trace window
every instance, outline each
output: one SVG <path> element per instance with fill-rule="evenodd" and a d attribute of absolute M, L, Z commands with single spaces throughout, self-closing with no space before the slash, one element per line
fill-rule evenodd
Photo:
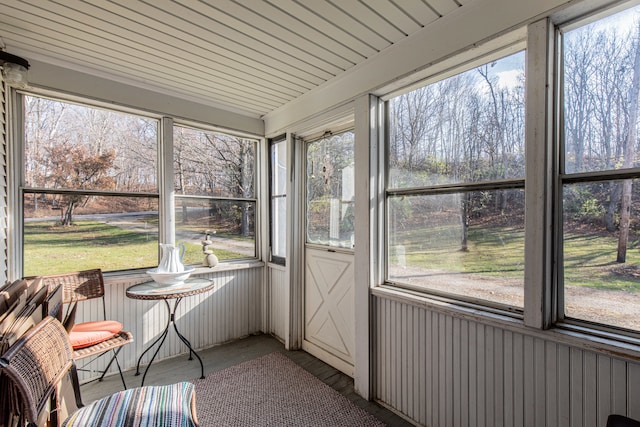
<path fill-rule="evenodd" d="M 112 111 L 37 96 L 25 95 L 24 100 L 24 159 L 21 192 L 23 211 L 23 275 L 28 276 L 86 269 L 99 267 L 105 270 L 118 270 L 147 267 L 157 264 L 158 242 L 158 187 L 156 179 L 158 146 L 158 120 L 141 116 Z"/>
<path fill-rule="evenodd" d="M 307 143 L 306 192 L 306 242 L 310 244 L 328 246 L 347 249 L 354 249 L 354 202 L 355 198 L 354 177 L 354 131 L 346 131 L 334 134 L 328 133 L 322 137 Z"/>
<path fill-rule="evenodd" d="M 17 176 L 22 208 L 22 239 L 17 239 L 23 253 L 22 268 L 24 276 L 97 268 L 110 271 L 150 268 L 158 264 L 159 243 L 174 240 L 187 246 L 183 263 L 201 265 L 204 258 L 201 242 L 209 231 L 214 252 L 221 261 L 256 258 L 256 178 L 255 173 L 257 140 L 193 127 L 174 125 L 173 141 L 160 141 L 160 119 L 26 93 L 20 97 L 24 105 L 24 143 L 20 157 L 23 166 Z M 174 189 L 159 184 L 160 169 L 157 164 L 165 165 L 164 175 L 173 178 Z M 166 206 L 173 199 L 174 209 Z"/>
<path fill-rule="evenodd" d="M 561 197 L 561 268 L 559 273 L 560 317 L 638 331 L 640 327 L 637 311 L 640 303 L 640 186 L 640 154 L 638 138 L 640 71 L 640 49 L 637 42 L 640 32 L 637 21 L 640 6 L 577 27 L 561 28 L 563 104 L 559 184 Z"/>
<path fill-rule="evenodd" d="M 187 243 L 184 264 L 201 264 L 203 259 L 201 241 L 209 230 L 214 253 L 220 261 L 256 257 L 256 243 L 255 232 L 256 216 L 255 169 L 257 141 L 237 136 L 183 126 L 174 126 L 174 148 L 173 153 L 174 167 L 175 211 L 175 240 Z"/>
<path fill-rule="evenodd" d="M 285 264 L 286 250 L 286 194 L 287 172 L 286 141 L 285 136 L 271 141 L 270 148 L 270 161 L 269 165 L 270 175 L 270 221 L 271 261 L 283 265 Z"/>
<path fill-rule="evenodd" d="M 387 280 L 394 285 L 468 301 L 523 310 L 524 256 L 524 52 L 521 51 L 429 84 L 390 99 L 387 110 L 389 126 L 387 149 L 386 226 Z"/>

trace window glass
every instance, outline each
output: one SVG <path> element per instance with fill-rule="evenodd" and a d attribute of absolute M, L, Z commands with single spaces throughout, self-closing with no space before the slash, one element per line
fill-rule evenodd
<path fill-rule="evenodd" d="M 158 121 L 153 119 L 34 96 L 25 95 L 23 179 L 26 185 L 22 189 L 24 231 L 23 248 L 23 272 L 25 276 L 98 268 L 108 271 L 149 267 L 157 264 L 158 230 L 158 192 L 156 176 Z"/>
<path fill-rule="evenodd" d="M 272 217 L 272 257 L 286 257 L 286 196 L 282 196 L 280 197 L 273 197 L 271 207 Z"/>
<path fill-rule="evenodd" d="M 391 99 L 388 104 L 390 127 L 388 158 L 389 188 L 404 188 L 524 177 L 524 51 L 515 54 L 420 88 Z"/>
<path fill-rule="evenodd" d="M 272 173 L 271 190 L 273 195 L 282 195 L 286 194 L 286 179 L 287 173 L 286 150 L 286 140 L 282 140 L 271 144 L 271 151 Z"/>
<path fill-rule="evenodd" d="M 640 301 L 640 222 L 637 215 L 640 205 L 638 132 L 640 75 L 640 60 L 638 16 L 640 7 L 635 7 L 563 33 L 563 79 L 564 95 L 561 185 L 562 203 L 562 265 L 560 282 L 564 285 L 560 290 L 564 301 L 562 317 L 639 331 L 640 327 L 637 311 Z"/>
<path fill-rule="evenodd" d="M 625 183 L 630 186 L 631 206 L 640 206 L 640 183 L 636 180 L 613 181 L 563 185 L 564 218 L 563 223 L 563 251 L 565 315 L 570 318 L 579 319 L 630 329 L 640 330 L 640 319 L 637 315 L 640 299 L 640 234 L 637 225 L 640 221 L 637 209 L 631 209 L 626 240 L 619 237 L 624 233 L 620 228 L 619 196 L 615 198 L 612 204 L 609 196 L 612 192 L 620 194 L 624 191 Z M 608 232 L 605 222 L 609 214 L 619 219 L 612 219 L 612 230 Z M 624 252 L 624 261 L 617 258 Z"/>
<path fill-rule="evenodd" d="M 178 126 L 174 126 L 174 186 L 177 194 L 211 196 L 238 198 L 254 198 L 255 162 L 256 140 L 215 132 L 201 130 Z"/>
<path fill-rule="evenodd" d="M 353 238 L 354 228 L 354 133 L 349 131 L 338 134 L 327 136 L 307 144 L 307 169 L 306 173 L 307 197 L 307 242 L 316 244 L 347 248 L 352 248 L 354 244 Z"/>
<path fill-rule="evenodd" d="M 638 33 L 637 19 L 640 5 L 563 34 L 564 120 L 564 172 L 571 173 L 611 170 L 638 166 L 633 156 L 625 156 L 624 144 L 629 135 L 630 123 L 637 124 L 637 116 L 630 122 L 631 104 L 635 97 L 632 89 L 634 75 L 637 71 L 634 63 Z"/>
<path fill-rule="evenodd" d="M 256 220 L 255 177 L 255 165 L 257 141 L 238 136 L 175 125 L 174 130 L 174 178 L 175 198 L 176 242 L 184 242 L 186 247 L 185 264 L 201 264 L 204 259 L 202 241 L 209 231 L 212 244 L 208 249 L 212 250 L 220 261 L 256 257 L 255 224 Z"/>
<path fill-rule="evenodd" d="M 502 307 L 524 307 L 524 91 L 524 52 L 520 52 L 416 89 L 388 101 L 389 129 L 387 152 L 388 183 L 387 188 L 387 279 L 395 285 Z"/>
<path fill-rule="evenodd" d="M 271 204 L 270 208 L 271 230 L 271 243 L 272 261 L 283 263 L 286 255 L 286 181 L 287 173 L 286 150 L 286 139 L 282 139 L 271 143 L 270 148 L 270 190 Z"/>
<path fill-rule="evenodd" d="M 153 119 L 33 96 L 25 96 L 25 145 L 24 181 L 26 186 L 39 188 L 139 192 L 157 192 L 156 170 L 158 138 L 158 121 Z"/>
<path fill-rule="evenodd" d="M 524 257 L 524 192 L 520 190 L 481 191 L 446 194 L 391 197 L 388 202 L 389 231 L 388 248 L 389 259 L 388 276 L 391 281 L 442 293 L 464 295 L 470 298 L 487 300 L 506 305 L 523 307 Z M 509 206 L 508 210 L 502 211 L 502 205 Z"/>
<path fill-rule="evenodd" d="M 175 204 L 176 242 L 184 242 L 186 251 L 183 261 L 184 265 L 195 264 L 202 264 L 204 257 L 202 246 L 202 242 L 208 229 L 213 233 L 208 238 L 213 242 L 210 248 L 221 261 L 256 257 L 255 226 L 256 201 L 240 201 L 203 198 L 177 197 Z"/>
<path fill-rule="evenodd" d="M 25 207 L 24 220 L 24 276 L 34 276 L 97 268 L 108 271 L 144 268 L 157 265 L 158 259 L 158 199 L 142 197 L 96 196 L 94 195 L 25 193 L 23 198 Z M 72 217 L 68 217 L 69 225 L 63 225 L 71 203 L 77 204 Z"/>

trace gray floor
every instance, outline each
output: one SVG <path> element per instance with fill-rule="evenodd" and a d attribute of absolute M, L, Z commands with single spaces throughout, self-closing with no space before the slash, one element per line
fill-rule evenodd
<path fill-rule="evenodd" d="M 405 420 L 377 404 L 363 399 L 355 393 L 352 378 L 331 367 L 318 359 L 303 351 L 286 351 L 281 343 L 273 337 L 266 335 L 257 335 L 230 343 L 218 346 L 199 352 L 204 364 L 205 375 L 276 351 L 284 354 L 305 369 L 336 390 L 359 407 L 364 409 L 389 426 L 413 426 Z M 200 377 L 200 366 L 196 359 L 189 361 L 186 355 L 159 362 L 154 362 L 148 372 L 145 381 L 145 385 L 158 385 L 193 379 Z M 113 375 L 100 382 L 92 382 L 82 386 L 82 397 L 85 404 L 123 389 L 119 375 Z M 124 373 L 126 382 L 128 387 L 135 387 L 140 385 L 142 375 L 135 376 L 135 369 Z"/>

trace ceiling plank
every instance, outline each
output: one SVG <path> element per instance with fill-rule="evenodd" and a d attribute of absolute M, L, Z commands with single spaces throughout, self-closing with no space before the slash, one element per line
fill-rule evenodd
<path fill-rule="evenodd" d="M 75 28 L 61 25 L 65 22 L 56 23 L 41 17 L 24 5 L 24 10 L 7 9 L 13 18 L 20 21 L 13 24 L 36 29 L 34 33 L 42 35 L 44 39 L 52 41 L 56 40 L 68 47 L 76 46 L 94 53 L 96 58 L 104 58 L 103 61 L 111 64 L 118 63 L 125 67 L 131 64 L 131 58 L 136 58 L 136 62 L 144 63 L 145 69 L 154 72 L 161 72 L 159 76 L 172 76 L 177 84 L 184 79 L 192 81 L 202 86 L 216 82 L 227 91 L 231 90 L 240 93 L 255 97 L 257 92 L 261 94 L 260 99 L 272 99 L 274 104 L 285 102 L 295 97 L 295 93 L 283 97 L 282 91 L 255 84 L 244 79 L 240 79 L 231 74 L 225 74 L 200 66 L 197 62 L 181 64 L 176 64 L 159 57 L 156 52 L 140 49 L 137 45 L 129 43 L 124 39 L 110 41 L 104 37 L 81 31 L 79 26 Z M 86 28 L 91 31 L 91 26 Z"/>
<path fill-rule="evenodd" d="M 364 22 L 370 27 L 375 28 L 378 33 L 392 43 L 396 43 L 407 35 L 403 31 L 388 20 L 377 11 L 373 9 L 365 3 L 358 1 L 349 1 L 331 0 L 333 3 L 344 10 L 352 16 L 357 17 Z"/>
<path fill-rule="evenodd" d="M 117 3 L 121 6 L 118 13 L 131 13 L 128 24 L 134 29 L 140 39 L 156 43 L 159 49 L 166 45 L 172 45 L 185 52 L 195 53 L 214 62 L 232 67 L 242 63 L 250 75 L 252 70 L 261 70 L 268 73 L 269 69 L 273 68 L 278 70 L 279 78 L 288 84 L 295 84 L 308 90 L 322 83 L 324 79 L 311 75 L 262 53 L 239 46 L 212 33 L 207 29 L 184 20 L 146 3 L 137 3 L 135 12 L 129 9 L 130 0 L 115 0 L 111 3 L 100 0 L 87 0 L 92 2 L 112 6 Z M 95 14 L 106 19 L 118 19 L 116 15 L 103 16 L 99 10 Z M 120 31 L 131 31 L 126 28 L 121 27 Z M 162 27 L 162 32 L 157 29 Z M 183 30 L 188 27 L 188 31 Z"/>
<path fill-rule="evenodd" d="M 286 10 L 297 17 L 308 25 L 323 33 L 327 37 L 332 39 L 349 49 L 354 51 L 364 58 L 368 58 L 376 53 L 376 49 L 356 38 L 349 33 L 336 26 L 329 21 L 317 15 L 312 11 L 294 0 L 269 0 L 272 4 L 276 5 L 283 10 Z"/>
<path fill-rule="evenodd" d="M 455 10 L 461 6 L 454 0 L 421 0 L 429 5 L 442 16 L 447 15 Z"/>
<path fill-rule="evenodd" d="M 402 0 L 404 1 L 396 3 L 399 7 L 422 27 L 442 16 L 427 3 L 422 0 Z"/>
<path fill-rule="evenodd" d="M 143 87 L 154 87 L 157 92 L 163 93 L 163 87 L 170 88 L 170 92 L 191 99 L 199 100 L 208 105 L 225 105 L 239 111 L 244 111 L 246 115 L 261 116 L 271 109 L 262 102 L 256 103 L 244 98 L 237 98 L 232 96 L 226 97 L 209 87 L 202 87 L 183 85 L 178 91 L 175 86 L 171 85 L 171 79 L 162 79 L 160 75 L 145 74 L 148 78 L 144 81 L 140 81 Z M 5 27 L 2 34 L 12 34 L 19 37 L 22 48 L 34 51 L 46 50 L 62 59 L 77 60 L 78 56 L 67 56 L 69 51 L 59 45 L 50 45 L 39 39 L 25 38 L 21 34 L 14 32 L 12 27 Z M 109 73 L 113 77 L 127 77 L 120 80 L 127 84 L 135 83 L 136 75 L 126 74 L 131 69 L 124 69 L 115 63 Z M 92 52 L 80 50 L 72 52 L 72 55 L 80 55 L 85 62 L 85 68 L 99 69 L 99 61 Z M 224 104 L 215 100 L 224 99 Z M 152 72 L 152 70 L 141 70 L 145 72 Z"/>
<path fill-rule="evenodd" d="M 113 64 L 118 63 L 125 67 L 130 66 L 133 58 L 145 66 L 146 73 L 157 74 L 161 80 L 163 75 L 173 78 L 176 84 L 182 81 L 192 81 L 200 87 L 217 83 L 219 92 L 241 93 L 270 104 L 278 105 L 296 96 L 295 92 L 285 96 L 286 91 L 276 88 L 272 89 L 235 77 L 233 73 L 223 74 L 199 65 L 198 62 L 173 63 L 165 58 L 158 57 L 157 53 L 139 49 L 125 39 L 116 39 L 111 41 L 106 38 L 91 34 L 92 26 L 85 26 L 87 33 L 65 24 L 66 18 L 58 15 L 59 23 L 40 17 L 36 8 L 30 9 L 28 5 L 23 4 L 21 9 L 4 9 L 15 17 L 23 19 L 21 26 L 34 28 L 36 33 L 43 34 L 43 38 L 50 40 L 58 40 L 67 47 L 78 46 L 94 52 L 96 58 L 103 58 L 103 64 Z M 148 79 L 148 75 L 137 76 L 143 80 Z M 118 54 L 107 58 L 112 51 Z"/>
<path fill-rule="evenodd" d="M 351 67 L 366 58 L 358 53 L 324 34 L 292 14 L 288 10 L 284 10 L 266 0 L 255 2 L 247 2 L 243 3 L 243 7 L 247 7 L 262 15 L 276 26 L 280 26 L 285 28 L 297 37 L 301 39 L 308 40 L 310 44 L 317 46 L 316 54 L 323 55 L 328 54 L 337 56 L 347 63 Z"/>
<path fill-rule="evenodd" d="M 131 27 L 146 31 L 146 35 L 131 31 L 122 31 L 128 24 L 115 13 L 105 16 L 120 24 L 114 24 L 60 5 L 48 3 L 50 9 L 46 13 L 50 18 L 55 17 L 59 26 L 59 31 L 63 32 L 75 27 L 80 28 L 112 43 L 124 43 L 153 51 L 157 57 L 170 55 L 176 63 L 193 64 L 207 70 L 211 69 L 226 75 L 233 75 L 239 78 L 248 79 L 265 86 L 274 91 L 279 91 L 293 97 L 297 93 L 301 93 L 314 86 L 309 83 L 295 79 L 283 82 L 282 78 L 270 73 L 268 68 L 255 68 L 255 64 L 244 64 L 238 61 L 232 60 L 224 62 L 215 61 L 211 58 L 219 59 L 217 52 L 205 51 L 194 49 L 185 49 L 181 46 L 176 46 L 176 38 L 171 34 L 162 33 L 139 24 L 132 23 Z M 26 6 L 24 1 L 19 7 L 24 10 Z M 34 10 L 29 10 L 30 13 L 38 13 Z M 132 56 L 131 60 L 135 60 L 137 56 Z"/>
<path fill-rule="evenodd" d="M 339 30 L 349 34 L 356 39 L 378 52 L 384 49 L 390 45 L 390 41 L 381 36 L 375 29 L 364 25 L 355 17 L 348 14 L 342 9 L 332 3 L 325 0 L 298 0 L 299 3 Z"/>
<path fill-rule="evenodd" d="M 297 75 L 317 85 L 334 76 L 330 73 L 305 62 L 294 56 L 279 50 L 265 43 L 224 24 L 211 17 L 197 11 L 167 0 L 153 0 L 153 5 L 156 9 L 155 14 L 163 15 L 159 22 L 177 26 L 188 26 L 191 33 L 197 32 L 203 34 L 205 39 L 224 44 L 229 48 L 250 58 L 260 58 L 271 66 L 284 67 L 289 68 L 292 75 Z M 169 9 L 173 10 L 171 14 L 164 11 Z"/>
<path fill-rule="evenodd" d="M 333 76 L 343 71 L 347 65 L 343 59 L 330 53 L 323 52 L 323 55 L 310 53 L 307 49 L 314 50 L 318 48 L 306 40 L 293 34 L 285 29 L 273 24 L 262 16 L 247 8 L 232 2 L 212 2 L 208 4 L 198 3 L 188 0 L 176 0 L 184 6 L 189 7 L 206 16 L 215 16 L 215 20 L 224 24 L 229 27 L 234 29 L 259 43 L 264 44 L 285 54 L 323 70 Z"/>
<path fill-rule="evenodd" d="M 423 27 L 402 10 L 397 7 L 396 4 L 387 0 L 366 0 L 366 4 L 378 12 L 378 13 L 386 18 L 404 33 L 409 35 L 421 29 Z"/>

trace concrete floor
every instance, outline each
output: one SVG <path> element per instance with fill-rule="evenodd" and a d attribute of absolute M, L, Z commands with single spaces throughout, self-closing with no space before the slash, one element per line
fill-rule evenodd
<path fill-rule="evenodd" d="M 303 351 L 285 351 L 283 344 L 276 339 L 268 335 L 256 335 L 230 343 L 197 352 L 203 360 L 205 375 L 273 352 L 281 352 L 308 371 L 333 388 L 355 404 L 390 426 L 411 426 L 413 425 L 392 412 L 373 402 L 366 401 L 356 394 L 353 387 L 353 379 Z M 145 385 L 157 385 L 168 384 L 183 380 L 188 380 L 200 377 L 200 366 L 197 359 L 189 360 L 187 354 L 173 358 L 153 363 L 145 379 Z M 106 378 L 101 382 L 94 382 L 86 384 L 81 387 L 82 397 L 84 404 L 122 390 L 122 383 L 118 374 Z M 128 388 L 140 386 L 142 375 L 136 376 L 135 369 L 123 372 Z M 141 373 L 146 368 L 142 366 Z"/>

